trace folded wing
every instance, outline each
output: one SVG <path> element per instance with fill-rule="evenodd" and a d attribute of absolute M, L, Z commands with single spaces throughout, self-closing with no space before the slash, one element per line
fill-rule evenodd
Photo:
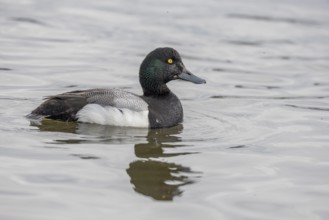
<path fill-rule="evenodd" d="M 116 108 L 120 110 L 122 109 L 134 111 L 135 112 L 146 111 L 148 107 L 145 101 L 135 94 L 118 89 L 93 89 L 89 90 L 78 90 L 65 93 L 53 96 L 46 97 L 46 101 L 34 110 L 27 116 L 31 118 L 36 118 L 41 116 L 52 119 L 67 121 L 74 121 L 78 120 L 77 113 L 87 105 L 90 104 L 96 104 L 101 106 L 106 107 L 106 106 Z"/>

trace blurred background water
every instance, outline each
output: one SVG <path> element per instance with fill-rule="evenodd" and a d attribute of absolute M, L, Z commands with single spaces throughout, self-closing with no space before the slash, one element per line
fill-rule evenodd
<path fill-rule="evenodd" d="M 329 219 L 329 2 L 325 0 L 232 0 L 228 1 L 208 0 L 157 1 L 145 0 L 134 1 L 78 0 L 0 0 L 0 219 L 43 219 L 212 219 L 299 219 Z M 172 46 L 181 53 L 184 63 L 190 71 L 207 80 L 207 85 L 196 85 L 184 82 L 172 82 L 168 85 L 182 100 L 185 115 L 184 124 L 169 129 L 151 130 L 46 121 L 40 126 L 31 126 L 24 116 L 41 103 L 43 97 L 72 90 L 100 87 L 117 87 L 141 94 L 138 78 L 139 65 L 148 52 L 159 46 Z"/>

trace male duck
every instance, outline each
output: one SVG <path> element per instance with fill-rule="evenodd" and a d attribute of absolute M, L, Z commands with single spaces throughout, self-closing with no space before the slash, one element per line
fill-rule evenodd
<path fill-rule="evenodd" d="M 27 117 L 32 118 L 46 118 L 67 121 L 74 121 L 107 125 L 137 127 L 146 127 L 155 128 L 170 127 L 182 122 L 183 118 L 183 110 L 180 101 L 175 94 L 170 91 L 166 84 L 171 80 L 180 79 L 192 82 L 198 84 L 206 83 L 206 81 L 190 73 L 185 67 L 178 52 L 172 48 L 157 48 L 148 54 L 140 66 L 139 77 L 140 83 L 143 89 L 143 95 L 141 96 L 125 91 L 118 89 L 94 89 L 73 91 L 49 97 Z"/>

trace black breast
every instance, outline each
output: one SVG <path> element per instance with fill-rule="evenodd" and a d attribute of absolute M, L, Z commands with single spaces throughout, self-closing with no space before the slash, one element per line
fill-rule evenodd
<path fill-rule="evenodd" d="M 169 93 L 165 95 L 155 96 L 144 96 L 140 97 L 143 98 L 148 104 L 150 126 L 151 128 L 155 128 L 170 127 L 182 122 L 183 120 L 183 111 L 182 106 L 179 100 L 176 95 L 170 92 Z"/>

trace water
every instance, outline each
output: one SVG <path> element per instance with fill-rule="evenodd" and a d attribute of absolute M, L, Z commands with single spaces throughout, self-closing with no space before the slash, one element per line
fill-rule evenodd
<path fill-rule="evenodd" d="M 328 219 L 329 213 L 329 61 L 329 4 L 327 0 L 229 1 L 164 1 L 160 3 L 151 0 L 131 1 L 94 1 L 74 0 L 58 1 L 16 0 L 0 0 L 0 167 L 0 219 L 43 219 L 254 219 L 306 219 Z M 31 126 L 24 116 L 41 103 L 43 97 L 72 90 L 100 87 L 117 87 L 141 94 L 138 79 L 139 64 L 148 52 L 159 46 L 172 46 L 180 52 L 189 71 L 207 80 L 206 85 L 196 85 L 185 82 L 172 82 L 168 85 L 182 100 L 185 116 L 184 124 L 168 129 L 152 130 L 124 128 L 46 121 L 40 126 Z"/>

